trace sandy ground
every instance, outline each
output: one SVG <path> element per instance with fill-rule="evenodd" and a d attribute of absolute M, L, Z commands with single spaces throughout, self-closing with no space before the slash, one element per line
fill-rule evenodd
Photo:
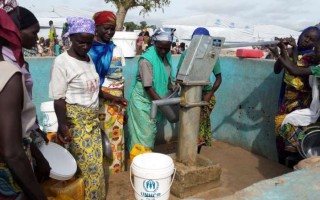
<path fill-rule="evenodd" d="M 279 176 L 291 171 L 292 170 L 275 162 L 254 154 L 241 148 L 230 145 L 219 141 L 214 141 L 211 147 L 203 147 L 200 153 L 204 156 L 215 162 L 220 163 L 222 170 L 221 181 L 222 185 L 220 187 L 200 193 L 185 199 L 217 199 L 228 196 L 259 181 Z M 123 172 L 123 173 L 110 176 L 109 183 L 109 189 L 107 199 L 114 200 L 134 200 L 134 192 L 131 186 L 129 176 L 129 172 Z M 167 145 L 157 146 L 156 151 L 166 153 L 170 153 L 175 151 L 175 144 L 171 144 Z M 171 195 L 170 200 L 177 200 L 180 199 L 172 195 Z"/>

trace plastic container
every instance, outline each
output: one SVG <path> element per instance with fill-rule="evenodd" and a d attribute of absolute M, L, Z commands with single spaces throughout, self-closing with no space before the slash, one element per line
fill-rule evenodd
<path fill-rule="evenodd" d="M 44 131 L 47 132 L 57 132 L 58 128 L 58 123 L 54 108 L 54 102 L 52 101 L 48 101 L 50 102 L 45 102 L 41 103 L 40 109 L 42 113 L 43 119 L 42 123 Z"/>
<path fill-rule="evenodd" d="M 174 164 L 172 158 L 166 155 L 158 153 L 145 153 L 139 155 L 134 158 L 130 168 L 130 180 L 133 188 L 135 192 L 135 198 L 138 200 L 149 200 L 154 199 L 161 200 L 165 200 L 169 199 L 170 191 L 171 186 L 174 179 L 175 171 Z M 134 183 L 132 183 L 131 171 L 133 175 Z"/>
<path fill-rule="evenodd" d="M 50 142 L 54 142 L 57 143 L 57 133 L 55 132 L 48 132 L 47 135 L 47 137 Z"/>
<path fill-rule="evenodd" d="M 112 40 L 116 45 L 120 47 L 125 58 L 126 57 L 134 57 L 136 54 L 136 41 L 138 37 L 138 33 L 134 32 L 125 32 L 117 31 L 113 37 Z"/>
<path fill-rule="evenodd" d="M 54 179 L 59 180 L 68 180 L 72 178 L 76 172 L 77 168 L 77 165 L 75 160 L 73 156 L 66 149 L 56 143 L 50 142 L 47 144 L 43 143 L 39 148 L 43 155 L 49 163 L 49 164 L 51 168 L 50 174 L 49 176 Z"/>
<path fill-rule="evenodd" d="M 132 148 L 132 150 L 130 152 L 130 165 L 131 165 L 134 158 L 135 157 L 141 154 L 146 153 L 151 153 L 152 151 L 151 149 L 140 144 L 135 144 Z"/>
<path fill-rule="evenodd" d="M 236 56 L 242 58 L 260 58 L 264 55 L 262 50 L 248 49 L 237 49 L 236 52 Z"/>
<path fill-rule="evenodd" d="M 50 179 L 46 181 L 42 184 L 43 189 L 46 195 L 49 196 L 54 197 L 55 200 L 60 200 L 65 199 L 65 200 L 69 199 L 78 200 L 84 200 L 85 188 L 83 179 L 81 178 L 75 179 L 77 178 L 73 178 L 73 179 L 66 181 L 59 181 L 52 179 Z"/>

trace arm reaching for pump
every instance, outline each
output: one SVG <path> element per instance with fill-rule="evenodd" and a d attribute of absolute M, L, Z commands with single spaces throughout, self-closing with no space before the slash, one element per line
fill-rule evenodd
<path fill-rule="evenodd" d="M 311 70 L 308 66 L 307 68 L 297 67 L 296 63 L 295 63 L 289 59 L 288 54 L 285 53 L 280 55 L 279 54 L 278 52 L 271 48 L 269 48 L 270 50 L 278 60 L 277 61 L 287 70 L 289 74 L 297 76 L 307 76 L 312 74 Z M 283 41 L 280 41 L 278 45 L 281 50 L 283 50 L 285 47 L 285 43 L 284 45 Z"/>

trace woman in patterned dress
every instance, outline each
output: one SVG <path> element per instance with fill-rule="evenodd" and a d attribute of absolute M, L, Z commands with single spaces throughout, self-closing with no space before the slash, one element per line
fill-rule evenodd
<path fill-rule="evenodd" d="M 91 49 L 89 52 L 95 64 L 96 69 L 100 77 L 99 112 L 100 126 L 108 138 L 111 145 L 113 155 L 112 158 L 106 158 L 105 167 L 111 173 L 118 173 L 125 170 L 125 161 L 124 134 L 123 127 L 125 111 L 127 101 L 124 97 L 124 79 L 122 73 L 122 69 L 125 65 L 125 61 L 121 49 L 112 42 L 111 40 L 115 33 L 116 21 L 116 17 L 114 13 L 110 11 L 102 11 L 94 14 L 93 20 L 94 19 L 96 27 L 96 35 Z"/>
<path fill-rule="evenodd" d="M 295 146 L 290 143 L 286 142 L 283 138 L 291 137 L 294 133 L 293 129 L 289 128 L 291 133 L 287 136 L 284 136 L 283 132 L 281 129 L 281 125 L 286 116 L 290 113 L 294 111 L 299 109 L 303 109 L 309 107 L 311 100 L 311 89 L 309 85 L 308 76 L 294 75 L 289 73 L 285 69 L 284 74 L 279 103 L 279 106 L 277 114 L 275 118 L 275 124 L 276 142 L 278 154 L 278 160 L 280 164 L 285 164 L 285 160 L 287 156 L 297 154 L 297 150 Z M 299 37 L 297 44 L 293 38 L 283 38 L 280 40 L 285 40 L 285 43 L 293 47 L 290 53 L 287 48 L 283 49 L 282 54 L 286 54 L 291 61 L 295 63 L 297 67 L 301 68 L 305 68 L 309 66 L 310 62 L 308 58 L 308 54 L 313 53 L 314 44 L 320 37 L 320 30 L 316 27 L 312 26 L 307 28 L 303 31 Z M 274 66 L 274 72 L 277 74 L 281 72 L 283 68 L 285 68 L 284 64 L 277 59 Z"/>
<path fill-rule="evenodd" d="M 95 32 L 94 20 L 89 19 L 72 17 L 67 19 L 69 26 L 69 33 L 72 44 L 70 49 L 58 56 L 54 61 L 51 71 L 51 78 L 49 86 L 49 91 L 50 97 L 54 99 L 54 106 L 58 121 L 58 137 L 64 143 L 70 142 L 69 150 L 73 155 L 76 160 L 78 168 L 78 175 L 84 179 L 85 189 L 85 200 L 98 200 L 105 199 L 106 195 L 105 184 L 105 177 L 103 167 L 103 155 L 101 133 L 98 116 L 99 102 L 98 96 L 99 92 L 99 76 L 97 73 L 93 62 L 89 55 L 87 54 L 91 47 Z"/>

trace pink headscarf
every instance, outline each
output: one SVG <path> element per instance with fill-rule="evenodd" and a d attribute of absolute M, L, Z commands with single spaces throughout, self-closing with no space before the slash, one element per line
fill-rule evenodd
<path fill-rule="evenodd" d="M 0 0 L 0 9 L 2 9 L 6 11 L 8 13 L 15 9 L 18 5 L 17 1 L 15 0 Z"/>

